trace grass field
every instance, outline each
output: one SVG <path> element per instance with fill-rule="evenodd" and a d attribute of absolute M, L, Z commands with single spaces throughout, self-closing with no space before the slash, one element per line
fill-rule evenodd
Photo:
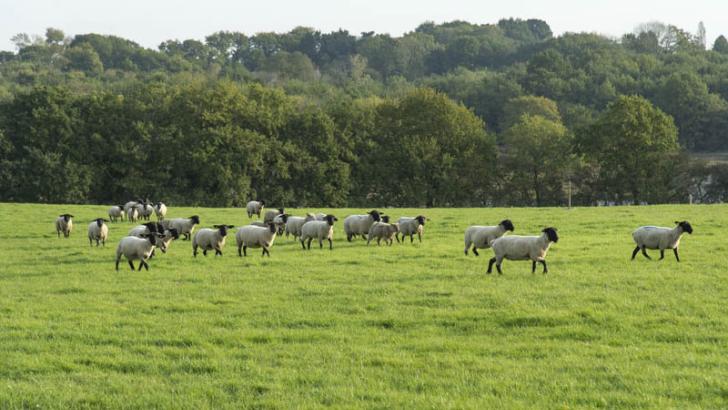
<path fill-rule="evenodd" d="M 152 259 L 150 271 L 113 270 L 116 241 L 130 229 L 130 223 L 111 224 L 110 241 L 105 248 L 90 247 L 85 232 L 90 219 L 106 215 L 106 206 L 0 204 L 0 236 L 5 258 L 0 264 L 0 408 L 271 408 L 332 406 L 338 408 L 724 408 L 728 407 L 728 245 L 724 236 L 728 225 L 728 206 L 664 206 L 560 209 L 429 209 L 424 243 L 378 247 L 346 242 L 339 222 L 333 249 L 304 251 L 290 239 L 278 238 L 269 258 L 262 259 L 258 249 L 239 259 L 231 235 L 223 257 L 192 258 L 190 242 L 175 241 L 168 253 Z M 480 257 L 463 256 L 462 231 L 470 224 L 495 224 L 506 216 L 514 221 L 517 234 L 536 234 L 546 225 L 559 227 L 560 241 L 549 251 L 549 275 L 530 274 L 530 262 L 503 262 L 504 275 L 484 275 L 491 250 L 483 250 Z M 633 245 L 630 232 L 641 224 L 669 225 L 684 218 L 691 222 L 696 232 L 683 238 L 679 264 L 669 252 L 664 261 L 629 260 Z M 218 223 L 245 225 L 248 220 L 242 209 L 196 209 L 171 207 L 170 216 L 200 215 L 203 227 Z M 76 215 L 72 238 L 56 239 L 54 217 L 65 211 Z M 420 213 L 411 209 L 387 209 L 393 217 Z M 331 210 L 340 217 L 365 210 Z"/>

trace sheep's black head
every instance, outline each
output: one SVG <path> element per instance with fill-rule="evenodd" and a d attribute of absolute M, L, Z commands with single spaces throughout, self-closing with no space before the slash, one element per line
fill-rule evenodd
<path fill-rule="evenodd" d="M 388 215 L 381 215 L 381 222 L 388 223 L 389 223 L 390 219 L 390 216 Z"/>
<path fill-rule="evenodd" d="M 368 213 L 372 218 L 373 220 L 378 222 L 379 221 L 381 220 L 380 215 L 380 214 L 377 210 L 373 210 Z"/>
<path fill-rule="evenodd" d="M 148 222 L 141 225 L 148 227 L 147 228 L 150 233 L 158 232 L 158 226 L 159 224 L 155 222 Z"/>
<path fill-rule="evenodd" d="M 157 208 L 161 208 L 161 207 L 163 204 L 161 201 L 156 203 L 157 207 Z"/>
<path fill-rule="evenodd" d="M 73 215 L 69 214 L 60 214 L 62 215 L 58 215 L 63 218 L 65 222 L 67 222 L 71 219 L 69 218 L 73 218 Z"/>
<path fill-rule="evenodd" d="M 688 234 L 692 234 L 693 230 L 693 229 L 689 222 L 685 221 L 679 221 L 681 222 L 676 221 L 675 223 L 681 228 L 683 232 L 687 232 Z"/>
<path fill-rule="evenodd" d="M 193 223 L 194 224 L 200 224 L 200 221 L 199 216 L 195 215 L 194 215 L 189 218 Z"/>
<path fill-rule="evenodd" d="M 266 201 L 263 200 L 259 201 L 261 206 L 265 206 L 265 202 Z"/>
<path fill-rule="evenodd" d="M 275 223 L 271 222 L 269 222 L 268 225 L 268 227 L 271 233 L 276 233 L 276 227 Z"/>
<path fill-rule="evenodd" d="M 285 211 L 283 207 L 279 208 L 278 207 L 278 212 L 279 214 L 283 214 Z"/>
<path fill-rule="evenodd" d="M 543 231 L 551 242 L 557 243 L 558 241 L 557 229 L 552 227 L 548 227 L 544 229 L 543 230 Z"/>
<path fill-rule="evenodd" d="M 501 225 L 505 230 L 513 232 L 515 228 L 511 221 L 508 219 L 504 219 L 506 220 L 501 221 L 499 225 Z"/>
<path fill-rule="evenodd" d="M 98 227 L 100 228 L 106 220 L 102 218 L 97 218 L 95 221 Z"/>
<path fill-rule="evenodd" d="M 124 205 L 117 205 L 118 209 L 123 211 L 124 209 Z"/>
<path fill-rule="evenodd" d="M 324 219 L 329 224 L 327 225 L 333 226 L 334 222 L 339 220 L 333 215 L 331 214 L 327 214 Z"/>
<path fill-rule="evenodd" d="M 179 233 L 177 229 L 175 228 L 173 228 L 168 230 L 170 236 L 175 240 L 179 239 Z"/>
<path fill-rule="evenodd" d="M 418 222 L 419 224 L 424 226 L 425 225 L 426 217 L 422 215 L 420 215 L 415 218 Z"/>
<path fill-rule="evenodd" d="M 221 236 L 225 237 L 227 235 L 228 229 L 231 229 L 235 226 L 231 225 L 213 225 L 213 227 L 217 228 Z"/>
<path fill-rule="evenodd" d="M 279 215 L 279 218 L 284 224 L 287 223 L 288 219 L 288 214 L 283 213 Z"/>
<path fill-rule="evenodd" d="M 147 239 L 152 245 L 156 245 L 156 240 L 159 235 L 158 233 L 154 232 L 155 233 L 142 234 L 141 237 Z"/>

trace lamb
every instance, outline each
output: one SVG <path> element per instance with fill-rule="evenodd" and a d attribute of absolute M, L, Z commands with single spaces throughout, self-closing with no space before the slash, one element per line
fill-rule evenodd
<path fill-rule="evenodd" d="M 125 214 L 124 208 L 123 204 L 118 206 L 113 206 L 109 208 L 108 213 L 110 221 L 114 222 L 118 219 L 122 221 L 124 220 Z"/>
<path fill-rule="evenodd" d="M 490 244 L 496 256 L 490 259 L 488 267 L 487 274 L 492 273 L 492 265 L 495 263 L 499 274 L 502 274 L 501 266 L 503 259 L 516 260 L 532 260 L 532 273 L 535 273 L 536 263 L 539 262 L 543 265 L 543 274 L 549 273 L 545 258 L 551 243 L 558 243 L 558 237 L 556 228 L 550 227 L 542 229 L 542 235 L 538 236 L 504 236 L 497 239 Z"/>
<path fill-rule="evenodd" d="M 304 243 L 308 238 L 308 248 L 310 251 L 311 242 L 314 238 L 318 240 L 322 250 L 323 246 L 323 239 L 327 239 L 331 250 L 333 249 L 333 245 L 332 241 L 333 235 L 333 228 L 334 222 L 339 220 L 334 215 L 328 214 L 324 221 L 311 221 L 304 223 L 301 229 L 300 243 L 305 251 L 306 247 Z"/>
<path fill-rule="evenodd" d="M 426 219 L 426 216 L 420 215 L 416 217 L 403 217 L 399 218 L 398 222 L 399 226 L 399 232 L 402 236 L 402 242 L 404 242 L 405 237 L 409 235 L 412 244 L 415 232 L 418 236 L 419 242 L 422 242 L 421 236 L 422 236 Z M 395 237 L 399 241 L 397 234 Z"/>
<path fill-rule="evenodd" d="M 150 258 L 155 247 L 158 242 L 157 240 L 163 236 L 158 233 L 151 233 L 149 234 L 143 234 L 143 237 L 129 236 L 122 238 L 119 243 L 116 252 L 116 270 L 119 271 L 119 263 L 122 255 L 125 256 L 133 272 L 134 269 L 133 260 L 140 260 L 138 271 L 144 266 L 149 271 L 149 266 L 146 261 Z"/>
<path fill-rule="evenodd" d="M 316 219 L 315 215 L 309 213 L 304 217 L 292 216 L 288 217 L 285 227 L 285 231 L 286 237 L 293 234 L 294 240 L 301 236 L 301 228 L 305 223 Z"/>
<path fill-rule="evenodd" d="M 464 251 L 466 256 L 471 246 L 473 246 L 473 252 L 476 256 L 480 256 L 476 249 L 482 249 L 489 248 L 493 241 L 503 236 L 508 231 L 514 232 L 514 226 L 509 219 L 505 219 L 495 226 L 471 226 L 466 229 L 464 237 L 465 246 Z"/>
<path fill-rule="evenodd" d="M 195 225 L 200 224 L 199 216 L 195 215 L 188 218 L 176 218 L 169 221 L 168 227 L 176 229 L 179 234 L 184 236 L 184 240 L 190 240 Z"/>
<path fill-rule="evenodd" d="M 252 201 L 248 202 L 246 209 L 249 218 L 252 218 L 252 215 L 257 215 L 258 218 L 260 218 L 261 213 L 265 205 L 265 201 L 261 200 L 262 201 Z"/>
<path fill-rule="evenodd" d="M 73 215 L 65 213 L 67 214 L 62 214 L 56 219 L 55 224 L 56 229 L 59 239 L 62 232 L 66 239 L 69 237 L 73 227 L 73 223 L 72 221 Z"/>
<path fill-rule="evenodd" d="M 154 207 L 154 211 L 158 221 L 162 221 L 165 217 L 167 212 L 167 208 L 165 204 L 162 202 L 157 202 Z"/>
<path fill-rule="evenodd" d="M 231 225 L 212 225 L 217 229 L 204 228 L 199 230 L 195 235 L 192 241 L 193 255 L 196 258 L 198 247 L 201 248 L 204 256 L 208 250 L 215 250 L 215 256 L 219 255 L 222 256 L 222 250 L 225 244 L 225 240 L 228 230 L 234 227 Z"/>
<path fill-rule="evenodd" d="M 400 228 L 399 224 L 393 223 L 388 223 L 389 218 L 386 218 L 386 221 L 376 222 L 369 228 L 367 244 L 368 246 L 375 237 L 377 240 L 377 244 L 379 247 L 381 239 L 385 239 L 385 243 L 389 246 L 391 246 L 393 242 L 395 236 L 400 232 Z"/>
<path fill-rule="evenodd" d="M 374 222 L 378 222 L 381 220 L 379 211 L 373 210 L 363 215 L 352 215 L 345 218 L 344 223 L 344 230 L 347 236 L 347 241 L 351 242 L 352 238 L 362 234 L 362 239 L 366 239 L 366 234 L 368 234 L 369 229 Z"/>
<path fill-rule="evenodd" d="M 641 250 L 643 255 L 650 260 L 652 258 L 647 254 L 646 249 L 660 249 L 660 260 L 664 259 L 664 255 L 665 249 L 672 249 L 676 258 L 677 262 L 680 262 L 678 251 L 680 240 L 684 233 L 692 234 L 693 230 L 689 222 L 685 221 L 675 221 L 676 227 L 674 228 L 647 226 L 643 226 L 634 231 L 632 235 L 634 241 L 637 245 L 632 254 L 631 260 L 634 260 L 637 253 Z"/>
<path fill-rule="evenodd" d="M 105 241 L 108 236 L 108 226 L 104 223 L 109 221 L 102 218 L 98 218 L 91 222 L 88 227 L 88 236 L 91 247 L 95 239 L 97 248 L 100 242 L 105 246 Z"/>
<path fill-rule="evenodd" d="M 239 228 L 236 234 L 236 239 L 239 256 L 247 256 L 247 247 L 256 248 L 263 247 L 262 257 L 267 254 L 270 258 L 269 248 L 273 245 L 277 232 L 275 224 L 270 223 L 265 227 L 250 225 Z"/>

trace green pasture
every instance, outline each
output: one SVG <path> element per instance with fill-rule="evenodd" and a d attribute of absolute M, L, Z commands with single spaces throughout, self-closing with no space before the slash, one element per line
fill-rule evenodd
<path fill-rule="evenodd" d="M 150 271 L 130 271 L 124 260 L 114 271 L 115 247 L 132 225 L 126 222 L 110 224 L 110 239 L 105 248 L 90 247 L 85 231 L 92 218 L 105 217 L 108 206 L 0 204 L 0 409 L 9 408 L 351 408 L 728 408 L 728 206 L 658 206 L 595 208 L 385 209 L 392 217 L 428 215 L 423 243 L 368 246 L 360 240 L 347 244 L 342 227 L 343 216 L 368 209 L 315 209 L 338 215 L 333 252 L 314 245 L 306 252 L 290 238 L 278 237 L 268 259 L 255 248 L 244 258 L 237 257 L 234 235 L 229 236 L 223 257 L 192 257 L 191 242 L 175 241 L 167 253 L 150 260 Z M 530 274 L 531 262 L 504 261 L 504 275 L 484 275 L 492 251 L 482 249 L 480 257 L 463 255 L 463 231 L 470 224 L 494 224 L 507 217 L 514 222 L 517 234 L 538 234 L 544 226 L 557 226 L 561 238 L 548 255 L 550 274 Z M 695 232 L 682 238 L 679 264 L 670 251 L 664 260 L 629 259 L 633 246 L 630 231 L 643 224 L 670 226 L 674 220 L 690 220 Z M 244 209 L 180 208 L 170 206 L 169 217 L 200 215 L 203 227 L 223 223 L 239 226 L 249 222 Z M 74 231 L 69 239 L 57 239 L 53 222 L 59 213 L 74 213 Z M 313 210 L 287 210 L 295 215 Z"/>

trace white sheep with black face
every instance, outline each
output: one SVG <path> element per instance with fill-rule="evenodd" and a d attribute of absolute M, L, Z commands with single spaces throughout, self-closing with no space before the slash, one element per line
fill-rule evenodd
<path fill-rule="evenodd" d="M 678 252 L 681 237 L 685 233 L 692 234 L 693 229 L 689 222 L 685 221 L 677 222 L 674 228 L 650 226 L 643 226 L 634 231 L 632 235 L 634 241 L 637 245 L 632 254 L 631 260 L 634 260 L 637 253 L 641 250 L 643 255 L 647 258 L 651 259 L 647 253 L 646 249 L 660 250 L 660 260 L 664 259 L 664 253 L 666 249 L 672 249 L 676 259 L 680 263 Z"/>
<path fill-rule="evenodd" d="M 265 201 L 261 200 L 259 201 L 252 201 L 248 202 L 246 208 L 247 214 L 250 219 L 253 215 L 257 215 L 258 218 L 260 218 L 261 213 L 265 206 Z"/>
<path fill-rule="evenodd" d="M 236 239 L 239 256 L 247 256 L 247 248 L 263 248 L 262 256 L 268 255 L 270 258 L 270 248 L 274 243 L 277 233 L 277 228 L 274 223 L 270 222 L 265 227 L 257 226 L 253 224 L 239 228 L 236 234 Z"/>
<path fill-rule="evenodd" d="M 409 236 L 411 240 L 411 243 L 413 243 L 414 234 L 417 234 L 420 243 L 422 240 L 422 235 L 424 231 L 424 226 L 427 218 L 422 215 L 414 217 L 403 217 L 399 218 L 398 222 L 399 228 L 399 232 L 402 236 L 402 242 L 404 242 L 405 237 Z M 398 239 L 398 235 L 394 236 Z"/>
<path fill-rule="evenodd" d="M 129 222 L 136 222 L 140 216 L 138 206 L 141 203 L 137 201 L 128 201 L 123 207 L 124 212 Z"/>
<path fill-rule="evenodd" d="M 358 235 L 361 235 L 363 239 L 367 239 L 367 235 L 372 224 L 381 220 L 381 214 L 376 210 L 372 210 L 366 214 L 360 215 L 351 215 L 345 218 L 343 223 L 348 242 Z"/>
<path fill-rule="evenodd" d="M 164 221 L 168 229 L 176 229 L 179 234 L 184 236 L 184 240 L 190 240 L 193 231 L 195 226 L 201 223 L 198 215 L 194 215 L 188 218 L 176 218 L 172 219 L 167 222 L 167 220 Z"/>
<path fill-rule="evenodd" d="M 118 206 L 113 206 L 109 208 L 108 212 L 109 218 L 111 222 L 115 222 L 118 220 L 116 219 L 123 221 L 125 217 L 125 213 L 123 204 Z"/>
<path fill-rule="evenodd" d="M 464 251 L 465 255 L 467 255 L 470 248 L 472 245 L 475 256 L 480 256 L 476 249 L 482 249 L 489 248 L 493 241 L 501 237 L 508 231 L 513 232 L 515 228 L 511 221 L 509 219 L 505 219 L 495 226 L 471 226 L 466 229 L 464 237 L 465 246 Z"/>
<path fill-rule="evenodd" d="M 158 221 L 162 221 L 165 217 L 167 212 L 167 205 L 160 201 L 155 204 L 153 208 Z"/>
<path fill-rule="evenodd" d="M 308 213 L 305 217 L 293 216 L 289 216 L 286 221 L 285 230 L 286 237 L 293 234 L 294 240 L 301 236 L 301 229 L 304 224 L 308 221 L 317 220 L 314 214 Z"/>
<path fill-rule="evenodd" d="M 128 236 L 121 239 L 117 247 L 116 254 L 116 270 L 119 271 L 119 265 L 122 255 L 126 257 L 132 270 L 134 270 L 133 260 L 140 260 L 138 271 L 143 267 L 147 270 L 149 270 L 149 266 L 147 262 L 151 257 L 159 238 L 163 238 L 163 235 L 156 233 L 145 234 L 141 237 L 132 236 Z"/>
<path fill-rule="evenodd" d="M 91 247 L 93 245 L 93 241 L 96 241 L 96 246 L 99 246 L 100 242 L 105 247 L 105 242 L 108 236 L 108 227 L 105 222 L 109 221 L 102 218 L 97 218 L 89 224 L 88 229 L 88 236 Z"/>
<path fill-rule="evenodd" d="M 195 235 L 192 241 L 193 252 L 193 256 L 196 257 L 198 248 L 202 249 L 203 256 L 206 256 L 208 250 L 214 250 L 216 255 L 222 256 L 222 251 L 224 247 L 228 229 L 235 227 L 231 225 L 212 225 L 216 229 L 204 228 L 200 229 Z"/>
<path fill-rule="evenodd" d="M 308 249 L 310 250 L 312 240 L 317 239 L 320 245 L 320 248 L 323 248 L 323 241 L 324 239 L 328 240 L 331 251 L 333 248 L 333 228 L 334 222 L 339 220 L 334 215 L 328 214 L 324 221 L 315 221 L 317 220 L 306 222 L 302 227 L 300 241 L 303 249 L 307 249 L 304 243 L 308 239 Z"/>
<path fill-rule="evenodd" d="M 491 258 L 489 262 L 487 273 L 491 274 L 493 264 L 495 264 L 499 274 L 502 274 L 501 266 L 503 259 L 516 260 L 532 260 L 532 273 L 534 273 L 536 268 L 536 263 L 539 262 L 543 265 L 543 274 L 548 273 L 548 270 L 545 258 L 551 244 L 558 242 L 558 237 L 556 228 L 550 227 L 542 229 L 542 235 L 538 236 L 518 236 L 512 235 L 500 237 L 492 242 L 491 246 L 496 256 Z"/>
<path fill-rule="evenodd" d="M 55 226 L 57 233 L 59 239 L 62 232 L 66 239 L 69 237 L 72 231 L 73 227 L 73 220 L 72 222 L 73 215 L 65 213 L 67 214 L 62 214 L 57 218 L 55 222 Z"/>

